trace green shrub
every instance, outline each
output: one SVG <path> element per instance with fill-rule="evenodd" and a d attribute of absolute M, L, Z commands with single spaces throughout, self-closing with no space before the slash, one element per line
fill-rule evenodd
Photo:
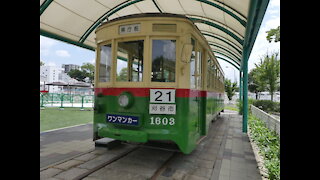
<path fill-rule="evenodd" d="M 254 100 L 253 103 L 253 105 L 266 112 L 280 112 L 280 103 L 278 102 L 274 102 L 270 100 Z"/>
<path fill-rule="evenodd" d="M 260 150 L 260 152 L 264 158 L 265 166 L 268 170 L 269 179 L 276 179 L 276 180 L 280 179 L 280 139 L 278 135 L 273 131 L 269 130 L 266 126 L 264 122 L 250 115 L 249 118 L 248 122 L 252 139 L 256 143 Z"/>

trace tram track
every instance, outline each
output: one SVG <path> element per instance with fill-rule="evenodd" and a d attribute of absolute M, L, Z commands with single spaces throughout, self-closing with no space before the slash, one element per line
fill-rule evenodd
<path fill-rule="evenodd" d="M 108 165 L 120 159 L 139 148 L 140 147 L 135 147 L 131 149 L 122 153 L 119 155 L 97 166 L 83 174 L 80 175 L 73 179 L 76 180 L 80 180 L 88 176 L 94 172 L 95 172 Z"/>
<path fill-rule="evenodd" d="M 169 148 L 171 144 L 165 143 L 159 144 L 159 143 L 134 144 L 123 142 L 121 144 L 113 148 L 109 149 L 105 147 L 97 147 L 93 150 L 81 154 L 76 156 L 72 159 L 65 160 L 47 167 L 48 168 L 40 170 L 40 175 L 41 177 L 41 172 L 51 168 L 63 170 L 53 176 L 42 178 L 40 179 L 46 179 L 51 177 L 59 179 L 73 179 L 77 180 L 84 179 L 149 179 L 155 180 L 162 176 L 163 173 L 169 169 L 173 170 L 181 158 L 185 158 L 177 149 Z M 199 139 L 197 151 L 208 148 L 207 145 L 212 143 L 213 137 L 218 135 L 216 131 L 223 124 L 219 121 L 212 123 L 216 125 L 210 128 L 211 133 Z M 62 164 L 67 163 L 69 161 L 78 161 L 82 159 L 82 163 L 62 169 Z M 68 176 L 68 172 L 70 172 L 74 169 L 83 170 L 75 176 Z M 80 156 L 89 156 L 94 154 L 94 158 L 83 160 Z M 192 168 L 187 172 L 191 174 Z M 221 143 L 220 141 L 215 143 Z M 154 145 L 158 144 L 158 146 Z"/>
<path fill-rule="evenodd" d="M 173 160 L 175 156 L 179 152 L 172 150 L 166 150 L 162 147 L 159 148 L 155 147 L 141 145 L 137 145 L 130 147 L 124 151 L 120 148 L 116 150 L 106 150 L 105 153 L 101 153 L 94 158 L 83 162 L 74 166 L 71 166 L 65 169 L 59 169 L 63 166 L 61 165 L 69 162 L 67 161 L 75 161 L 79 155 L 74 158 L 76 159 L 69 159 L 65 161 L 61 161 L 60 163 L 55 163 L 49 166 L 45 170 L 44 168 L 40 169 L 40 179 L 46 179 L 50 177 L 42 176 L 41 173 L 49 169 L 57 169 L 62 170 L 61 172 L 56 174 L 51 177 L 59 179 L 68 179 L 79 180 L 89 178 L 104 179 L 103 175 L 104 176 L 108 176 L 108 174 L 113 174 L 113 177 L 108 177 L 108 179 L 123 179 L 122 175 L 127 173 L 127 177 L 133 177 L 138 176 L 143 179 L 151 179 L 155 180 L 166 168 L 169 163 Z M 73 170 L 71 169 L 80 169 L 85 171 L 74 176 L 68 176 L 68 172 Z M 103 156 L 107 157 L 108 153 L 117 154 L 111 158 L 105 158 L 102 163 L 100 162 Z M 95 152 L 93 151 L 89 151 L 80 155 L 84 156 Z M 122 167 L 127 170 L 119 172 L 119 167 Z M 122 146 L 130 146 L 130 144 L 123 143 Z M 95 166 L 86 166 L 86 164 L 95 164 Z M 98 148 L 101 150 L 101 147 Z"/>
<path fill-rule="evenodd" d="M 59 169 L 63 171 L 50 177 L 60 179 L 72 179 L 76 180 L 93 178 L 94 179 L 145 179 L 149 179 L 156 180 L 168 168 L 170 169 L 175 160 L 181 153 L 175 148 L 166 148 L 171 146 L 167 143 L 164 143 L 160 146 L 154 146 L 154 144 L 134 144 L 122 142 L 120 145 L 110 149 L 103 147 L 96 147 L 95 150 L 88 151 L 87 153 L 82 153 L 80 157 L 88 155 L 95 154 L 96 158 L 88 159 L 74 166 L 71 166 L 65 169 Z M 49 166 L 45 170 L 44 168 L 40 169 L 40 176 L 42 171 L 44 171 L 49 168 L 61 168 L 61 164 L 68 163 L 68 161 L 79 160 L 79 154 L 75 158 L 62 161 Z M 198 144 L 207 144 L 206 141 L 212 137 L 217 132 L 215 132 L 199 139 Z M 84 171 L 74 176 L 67 176 L 68 171 L 72 171 L 72 169 L 80 169 Z M 216 128 L 220 127 L 221 123 L 213 123 L 218 127 L 210 127 L 211 131 Z M 40 179 L 46 179 L 45 177 Z"/>

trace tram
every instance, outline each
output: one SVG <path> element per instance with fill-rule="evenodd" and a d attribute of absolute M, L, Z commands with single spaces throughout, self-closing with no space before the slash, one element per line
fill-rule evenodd
<path fill-rule="evenodd" d="M 201 138 L 207 134 L 211 121 L 224 109 L 224 74 L 208 43 L 199 30 L 188 18 L 182 15 L 163 13 L 148 13 L 125 16 L 102 23 L 95 31 L 97 48 L 96 53 L 95 88 L 94 122 L 93 124 L 94 140 L 106 137 L 129 142 L 145 143 L 151 141 L 168 142 L 175 143 L 183 154 L 188 154 L 192 152 Z"/>

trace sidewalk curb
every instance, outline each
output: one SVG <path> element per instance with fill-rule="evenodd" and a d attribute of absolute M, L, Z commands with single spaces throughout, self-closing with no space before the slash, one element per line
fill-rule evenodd
<path fill-rule="evenodd" d="M 41 132 L 40 131 L 40 135 L 51 132 L 64 129 L 71 128 L 75 127 L 80 126 L 91 124 L 93 124 L 91 121 L 90 123 L 86 123 L 77 125 L 70 126 L 59 128 L 54 129 Z"/>
<path fill-rule="evenodd" d="M 254 153 L 257 164 L 262 180 L 268 180 L 268 171 L 264 165 L 264 160 L 262 156 L 261 156 L 259 152 L 259 148 L 256 143 L 252 140 L 251 136 L 251 132 L 249 127 L 248 130 L 247 134 L 249 138 L 251 146 L 252 146 L 252 149 Z"/>

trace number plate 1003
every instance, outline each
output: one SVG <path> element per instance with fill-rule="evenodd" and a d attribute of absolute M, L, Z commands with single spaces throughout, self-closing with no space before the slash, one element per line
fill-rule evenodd
<path fill-rule="evenodd" d="M 139 124 L 139 117 L 137 116 L 118 115 L 112 114 L 106 114 L 106 121 L 109 123 L 120 124 L 129 125 L 138 126 Z"/>

